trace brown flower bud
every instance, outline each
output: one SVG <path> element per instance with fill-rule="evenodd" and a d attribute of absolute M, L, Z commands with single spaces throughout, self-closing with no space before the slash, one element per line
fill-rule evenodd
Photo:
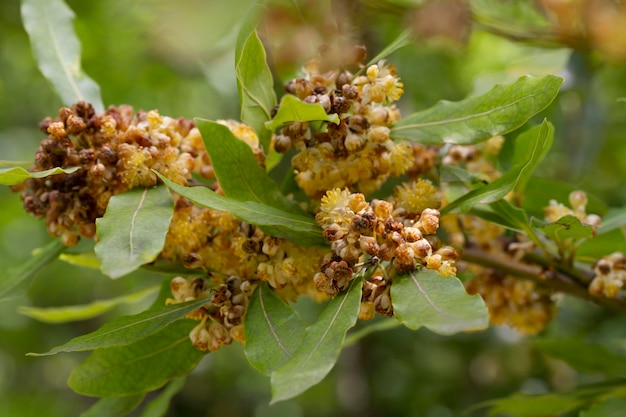
<path fill-rule="evenodd" d="M 231 298 L 232 294 L 227 285 L 225 284 L 221 284 L 215 289 L 211 299 L 211 303 L 217 306 L 221 306 L 222 305 Z"/>
<path fill-rule="evenodd" d="M 421 229 L 423 233 L 427 235 L 431 235 L 435 233 L 439 226 L 439 221 L 440 215 L 439 211 L 435 209 L 428 208 L 423 210 L 418 221 L 417 226 Z"/>
<path fill-rule="evenodd" d="M 393 314 L 393 306 L 389 294 L 386 292 L 376 298 L 374 302 L 375 309 L 377 313 L 383 316 L 387 317 L 391 317 Z"/>
<path fill-rule="evenodd" d="M 276 135 L 274 142 L 274 149 L 279 153 L 284 153 L 288 151 L 291 147 L 291 139 L 289 136 L 280 134 L 282 135 Z"/>
<path fill-rule="evenodd" d="M 385 261 L 390 261 L 393 257 L 395 253 L 396 245 L 392 242 L 388 242 L 390 243 L 384 243 L 379 247 L 379 251 L 377 256 L 382 260 Z"/>
<path fill-rule="evenodd" d="M 325 273 L 319 272 L 314 275 L 314 283 L 316 287 L 319 291 L 327 294 L 331 296 L 335 296 L 339 291 L 333 286 L 332 281 Z"/>
<path fill-rule="evenodd" d="M 183 256 L 182 261 L 184 267 L 190 269 L 196 269 L 202 267 L 203 263 L 202 258 L 198 253 L 192 252 Z"/>
<path fill-rule="evenodd" d="M 428 256 L 432 253 L 432 248 L 428 240 L 424 239 L 423 239 L 418 240 L 418 241 L 410 243 L 409 244 L 415 252 L 416 256 L 420 258 L 424 258 Z"/>
<path fill-rule="evenodd" d="M 207 329 L 205 320 L 204 320 L 192 329 L 189 335 L 189 337 L 196 348 L 200 350 L 205 351 L 209 348 L 209 344 L 211 337 Z"/>
<path fill-rule="evenodd" d="M 359 239 L 359 245 L 361 250 L 369 255 L 373 256 L 377 256 L 380 249 L 375 237 L 369 236 L 361 235 Z"/>
<path fill-rule="evenodd" d="M 415 269 L 416 265 L 415 253 L 411 247 L 407 244 L 403 243 L 396 248 L 395 255 L 394 265 L 399 273 L 409 272 Z"/>
<path fill-rule="evenodd" d="M 414 227 L 406 227 L 402 230 L 401 234 L 402 238 L 407 242 L 415 242 L 421 239 L 422 239 L 422 234 L 420 230 L 418 228 Z"/>
<path fill-rule="evenodd" d="M 376 215 L 371 212 L 365 212 L 361 214 L 355 214 L 351 222 L 351 228 L 356 232 L 362 234 L 370 234 L 373 232 L 377 219 Z"/>
<path fill-rule="evenodd" d="M 352 78 L 353 80 L 352 74 L 348 71 L 343 71 L 338 74 L 338 75 L 336 79 L 335 84 L 338 88 L 342 89 L 345 85 L 350 85 L 352 82 Z"/>
<path fill-rule="evenodd" d="M 71 134 L 75 135 L 83 131 L 86 127 L 86 125 L 82 118 L 78 117 L 74 115 L 70 115 L 67 119 L 66 123 L 67 131 Z"/>

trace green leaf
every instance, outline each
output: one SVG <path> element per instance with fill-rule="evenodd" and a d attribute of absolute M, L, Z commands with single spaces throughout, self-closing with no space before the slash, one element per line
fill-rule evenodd
<path fill-rule="evenodd" d="M 502 199 L 488 205 L 489 211 L 482 205 L 475 206 L 468 212 L 489 221 L 514 231 L 525 233 L 527 238 L 534 242 L 538 247 L 543 247 L 543 242 L 536 233 L 536 229 L 532 225 L 525 210 L 514 206 L 506 200 Z"/>
<path fill-rule="evenodd" d="M 466 212 L 474 205 L 478 203 L 492 203 L 502 198 L 516 187 L 519 181 L 530 176 L 545 154 L 552 144 L 554 128 L 551 124 L 544 120 L 536 137 L 527 139 L 533 140 L 524 158 L 507 172 L 489 184 L 475 189 L 471 191 L 462 197 L 452 202 L 441 210 L 442 215 L 457 212 Z"/>
<path fill-rule="evenodd" d="M 297 203 L 285 197 L 280 191 L 279 187 L 256 161 L 251 149 L 246 143 L 234 136 L 228 127 L 211 121 L 200 119 L 195 119 L 196 125 L 200 131 L 206 148 L 211 158 L 213 168 L 221 189 L 228 198 L 240 201 L 252 201 L 297 214 L 302 214 L 302 210 L 298 207 Z"/>
<path fill-rule="evenodd" d="M 99 86 L 82 71 L 80 62 L 81 46 L 73 28 L 74 12 L 61 0 L 22 0 L 21 13 L 25 29 L 29 36 L 35 57 L 41 72 L 52 85 L 65 105 L 69 106 L 79 101 L 83 100 L 92 104 L 99 114 L 105 110 L 101 99 Z"/>
<path fill-rule="evenodd" d="M 539 78 L 525 76 L 508 85 L 497 85 L 490 91 L 480 96 L 470 98 L 457 102 L 441 101 L 432 108 L 415 113 L 402 119 L 392 127 L 391 136 L 398 140 L 404 139 L 431 145 L 440 145 L 446 143 L 465 145 L 475 144 L 496 135 L 508 133 L 523 125 L 531 117 L 547 107 L 557 95 L 562 79 L 553 75 L 547 75 Z"/>
<path fill-rule="evenodd" d="M 5 185 L 13 185 L 18 184 L 29 178 L 44 178 L 48 176 L 64 173 L 69 174 L 78 170 L 81 167 L 73 167 L 64 169 L 59 167 L 37 172 L 30 172 L 21 167 L 11 167 L 13 168 L 0 169 L 0 184 Z"/>
<path fill-rule="evenodd" d="M 54 348 L 43 354 L 30 353 L 29 356 L 43 356 L 56 354 L 62 352 L 82 351 L 128 345 L 146 338 L 156 333 L 178 321 L 186 315 L 209 301 L 207 297 L 173 305 L 156 307 L 135 315 L 121 317 L 104 325 L 94 332 L 71 339 L 69 342 Z"/>
<path fill-rule="evenodd" d="M 172 398 L 184 387 L 186 380 L 185 376 L 173 380 L 168 384 L 166 388 L 161 391 L 157 397 L 147 404 L 142 412 L 141 417 L 160 417 L 165 416 L 169 408 Z"/>
<path fill-rule="evenodd" d="M 59 260 L 60 260 L 74 266 L 78 266 L 91 269 L 100 269 L 101 265 L 100 261 L 94 252 L 86 252 L 82 253 L 64 253 L 59 256 Z"/>
<path fill-rule="evenodd" d="M 173 275 L 181 275 L 183 276 L 194 275 L 198 273 L 202 273 L 202 271 L 198 269 L 193 269 L 185 268 L 181 263 L 174 263 L 168 260 L 162 259 L 158 259 L 155 261 L 141 266 L 140 270 L 148 271 L 157 274 L 172 276 Z M 58 259 L 71 265 L 100 270 L 101 269 L 101 265 L 100 261 L 94 252 L 85 252 L 81 253 L 62 253 Z"/>
<path fill-rule="evenodd" d="M 206 187 L 184 187 L 174 183 L 157 173 L 163 182 L 176 193 L 200 206 L 229 212 L 238 218 L 249 223 L 260 226 L 267 232 L 277 237 L 287 238 L 298 244 L 305 246 L 321 246 L 325 244 L 321 229 L 312 218 L 294 214 L 250 201 L 245 202 L 233 200 L 217 194 Z"/>
<path fill-rule="evenodd" d="M 96 350 L 80 365 L 74 369 L 68 380 L 68 385 L 79 394 L 104 397 L 134 395 L 158 389 L 170 380 L 186 374 L 194 368 L 205 353 L 195 348 L 189 338 L 189 332 L 198 324 L 195 320 L 180 320 L 151 336 L 128 345 Z"/>
<path fill-rule="evenodd" d="M 381 60 L 385 58 L 390 55 L 397 50 L 411 44 L 411 31 L 408 29 L 406 29 L 393 41 L 378 54 L 369 61 L 366 66 L 367 67 L 371 65 L 376 64 Z"/>
<path fill-rule="evenodd" d="M 534 343 L 540 350 L 550 356 L 564 361 L 573 368 L 578 371 L 586 373 L 596 373 L 617 376 L 626 375 L 626 357 L 614 353 L 601 345 L 595 344 L 590 344 L 578 339 L 569 338 L 567 339 L 545 339 L 535 340 Z"/>
<path fill-rule="evenodd" d="M 534 219 L 535 226 L 539 228 L 551 239 L 556 242 L 561 242 L 567 239 L 591 239 L 593 236 L 593 231 L 591 225 L 585 225 L 576 217 L 572 215 L 566 215 L 552 223 L 547 223 Z"/>
<path fill-rule="evenodd" d="M 271 113 L 276 104 L 276 96 L 274 90 L 272 74 L 266 60 L 266 55 L 263 45 L 258 36 L 256 30 L 249 31 L 249 27 L 244 26 L 239 34 L 237 45 L 242 47 L 236 51 L 235 62 L 235 67 L 239 97 L 241 104 L 241 120 L 249 125 L 255 130 L 264 149 L 269 149 L 271 133 L 265 126 L 265 122 L 271 119 Z"/>
<path fill-rule="evenodd" d="M 327 114 L 321 104 L 317 103 L 305 103 L 294 96 L 288 94 L 282 97 L 278 110 L 273 119 L 265 123 L 266 128 L 272 131 L 284 124 L 295 121 L 326 121 L 337 124 L 339 123 L 339 118 L 337 114 Z"/>
<path fill-rule="evenodd" d="M 133 304 L 138 302 L 157 293 L 159 286 L 154 286 L 127 295 L 106 300 L 96 300 L 88 304 L 71 306 L 43 308 L 35 307 L 19 307 L 18 311 L 22 314 L 43 322 L 56 324 L 90 319 L 106 312 L 121 304 Z"/>
<path fill-rule="evenodd" d="M 137 407 L 142 401 L 144 397 L 144 394 L 133 395 L 120 397 L 112 397 L 102 398 L 95 403 L 85 412 L 80 415 L 80 417 L 122 417 L 127 415 Z"/>
<path fill-rule="evenodd" d="M 452 165 L 442 165 L 439 167 L 440 177 L 440 181 L 448 183 L 460 182 L 468 184 L 476 183 L 482 181 L 487 180 L 482 174 L 475 172 L 468 171 L 460 167 Z"/>
<path fill-rule="evenodd" d="M 112 197 L 109 203 L 104 216 L 96 220 L 97 233 L 99 241 L 95 246 L 95 252 L 101 262 L 101 271 L 112 278 L 118 278 L 131 272 L 143 265 L 154 261 L 161 251 L 163 247 L 173 213 L 173 203 L 168 188 L 161 186 L 148 189 L 134 189 Z"/>
<path fill-rule="evenodd" d="M 532 156 L 536 152 L 535 145 L 535 138 L 539 137 L 542 133 L 542 129 L 544 129 L 544 124 L 538 125 L 521 133 L 515 140 L 515 148 L 512 161 L 513 166 L 523 165 L 525 161 L 535 158 L 539 161 L 543 160 L 550 147 L 545 147 L 539 150 L 540 154 Z M 523 196 L 526 187 L 532 175 L 533 170 L 526 170 L 518 177 L 517 182 L 513 190 L 517 196 Z"/>
<path fill-rule="evenodd" d="M 514 207 L 505 200 L 499 200 L 498 202 L 489 204 L 489 205 L 478 204 L 472 207 L 468 212 L 470 214 L 492 223 L 496 224 L 511 230 L 518 231 L 524 231 L 526 227 L 530 227 L 525 212 L 521 209 Z M 507 207 L 506 212 L 495 206 L 501 202 L 506 203 Z"/>
<path fill-rule="evenodd" d="M 579 408 L 585 404 L 586 400 L 570 396 L 554 394 L 536 395 L 525 394 L 516 394 L 512 396 L 488 402 L 483 404 L 491 407 L 489 416 L 496 416 L 501 414 L 512 415 L 519 417 L 540 417 L 560 415 L 569 411 Z"/>
<path fill-rule="evenodd" d="M 622 229 L 626 234 L 626 207 L 621 208 L 613 208 L 608 211 L 602 218 L 601 224 L 598 229 L 598 235 L 612 231 L 618 229 Z"/>
<path fill-rule="evenodd" d="M 581 411 L 578 417 L 622 417 L 626 408 L 626 399 L 610 398 L 602 402 L 596 404 L 586 410 Z"/>
<path fill-rule="evenodd" d="M 271 376 L 272 394 L 272 403 L 293 398 L 319 382 L 329 373 L 339 356 L 347 331 L 355 325 L 358 315 L 360 305 L 362 281 L 361 277 L 355 277 L 352 281 L 348 290 L 338 295 L 328 304 L 315 323 L 307 328 L 304 339 L 289 361 L 275 371 Z"/>
<path fill-rule="evenodd" d="M 422 271 L 405 274 L 395 278 L 390 291 L 396 317 L 407 327 L 414 330 L 423 326 L 438 334 L 448 335 L 463 331 L 471 331 L 482 330 L 488 327 L 488 311 L 480 295 L 468 295 L 461 281 L 455 277 L 442 277 L 438 272 L 424 268 Z"/>
<path fill-rule="evenodd" d="M 294 310 L 277 297 L 267 284 L 263 283 L 256 290 L 250 300 L 245 319 L 245 354 L 249 362 L 259 371 L 268 375 L 287 361 L 293 354 L 304 338 L 306 328 L 306 324 Z"/>
<path fill-rule="evenodd" d="M 28 166 L 32 165 L 32 161 L 16 161 L 0 160 L 0 166 L 9 167 L 24 166 Z"/>
<path fill-rule="evenodd" d="M 58 257 L 66 248 L 63 244 L 60 239 L 55 239 L 43 247 L 36 251 L 34 255 L 29 259 L 18 266 L 10 268 L 4 273 L 0 283 L 0 300 L 11 298 L 21 295 L 20 291 L 35 275 L 39 270 L 47 265 Z"/>
<path fill-rule="evenodd" d="M 618 251 L 621 252 L 626 252 L 626 239 L 623 232 L 620 230 L 614 230 L 601 234 L 599 234 L 592 239 L 584 242 L 577 248 L 576 254 L 577 258 L 586 257 L 590 263 L 605 255 Z"/>

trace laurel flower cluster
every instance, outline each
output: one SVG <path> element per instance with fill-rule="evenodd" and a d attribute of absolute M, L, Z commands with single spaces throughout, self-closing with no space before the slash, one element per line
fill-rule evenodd
<path fill-rule="evenodd" d="M 626 281 L 626 256 L 620 252 L 615 252 L 600 259 L 595 263 L 593 268 L 595 275 L 589 286 L 589 292 L 597 296 L 603 296 L 609 298 L 616 298 L 619 294 L 621 289 Z"/>
<path fill-rule="evenodd" d="M 489 311 L 491 324 L 506 324 L 524 334 L 535 334 L 542 330 L 552 319 L 555 313 L 554 303 L 549 294 L 540 294 L 534 282 L 520 279 L 512 276 L 500 276 L 492 270 L 491 272 L 484 271 L 466 284 L 466 291 L 471 294 L 479 294 L 484 299 Z"/>
<path fill-rule="evenodd" d="M 395 208 L 392 203 L 382 200 L 374 200 L 368 203 L 363 195 L 345 190 L 335 189 L 327 192 L 321 201 L 321 207 L 316 216 L 316 221 L 322 228 L 325 239 L 330 243 L 332 252 L 326 256 L 318 273 L 314 277 L 315 284 L 319 290 L 333 296 L 346 288 L 355 271 L 357 264 L 371 258 L 389 262 L 398 273 L 410 272 L 420 266 L 439 271 L 444 276 L 456 274 L 455 260 L 457 254 L 451 246 L 441 246 L 433 236 L 439 227 L 439 213 L 437 209 L 425 208 L 420 213 L 412 213 L 401 207 Z"/>
<path fill-rule="evenodd" d="M 190 332 L 189 336 L 194 346 L 200 350 L 216 351 L 223 345 L 228 345 L 234 340 L 245 343 L 243 324 L 250 296 L 253 289 L 250 281 L 234 276 L 230 276 L 225 283 L 219 284 L 209 290 L 205 288 L 205 281 L 199 277 L 190 281 L 182 277 L 175 277 L 170 283 L 173 298 L 167 300 L 167 304 L 175 304 L 203 297 L 207 297 L 207 303 L 186 316 L 201 322 Z"/>
<path fill-rule="evenodd" d="M 31 178 L 12 189 L 21 192 L 25 210 L 36 217 L 45 218 L 48 231 L 54 236 L 61 236 L 67 247 L 76 244 L 80 236 L 91 238 L 95 236 L 95 219 L 103 215 L 111 197 L 138 186 L 148 187 L 156 184 L 157 178 L 152 169 L 157 170 L 178 184 L 186 184 L 192 172 L 205 173 L 208 157 L 199 133 L 192 121 L 161 116 L 157 111 L 140 111 L 134 114 L 131 106 L 110 107 L 104 114 L 96 114 L 92 106 L 84 102 L 78 102 L 70 108 L 65 107 L 60 110 L 57 119 L 45 118 L 40 125 L 41 130 L 48 135 L 41 143 L 36 152 L 34 165 L 29 170 L 35 172 L 57 167 L 65 168 L 78 167 L 76 171 L 69 174 L 60 174 L 40 179 Z"/>
<path fill-rule="evenodd" d="M 291 159 L 298 185 L 310 196 L 319 198 L 329 189 L 346 188 L 367 193 L 374 191 L 388 178 L 406 173 L 415 162 L 413 146 L 407 142 L 394 142 L 390 137 L 390 126 L 400 118 L 400 112 L 392 103 L 400 98 L 403 92 L 403 85 L 400 81 L 393 66 L 382 61 L 367 68 L 364 75 L 356 76 L 345 68 L 321 73 L 322 62 L 314 59 L 303 68 L 307 76 L 290 81 L 286 86 L 286 91 L 307 103 L 320 103 L 328 114 L 338 114 L 339 124 L 324 123 L 322 128 L 314 129 L 309 122 L 294 122 L 284 125 L 274 140 L 274 148 L 279 152 L 285 152 L 293 147 L 299 152 Z"/>
<path fill-rule="evenodd" d="M 544 208 L 547 222 L 555 222 L 564 216 L 571 215 L 576 217 L 584 224 L 592 226 L 593 233 L 596 233 L 602 219 L 596 214 L 588 214 L 586 211 L 588 200 L 586 193 L 582 191 L 577 190 L 571 192 L 568 198 L 570 207 L 566 207 L 565 205 L 554 200 L 550 200 L 549 204 L 550 205 Z"/>

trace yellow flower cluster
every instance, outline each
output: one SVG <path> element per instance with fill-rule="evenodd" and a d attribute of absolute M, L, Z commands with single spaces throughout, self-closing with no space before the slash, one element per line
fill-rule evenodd
<path fill-rule="evenodd" d="M 510 276 L 500 276 L 492 270 L 485 271 L 467 283 L 466 288 L 469 294 L 480 294 L 489 309 L 490 322 L 494 324 L 507 324 L 523 334 L 535 334 L 542 330 L 552 319 L 555 313 L 554 303 L 549 295 L 538 293 L 534 282 Z"/>
<path fill-rule="evenodd" d="M 274 148 L 281 153 L 293 147 L 299 151 L 292 159 L 297 183 L 310 197 L 319 198 L 329 189 L 344 188 L 369 193 L 377 189 L 389 177 L 404 174 L 415 162 L 413 146 L 407 142 L 394 142 L 390 137 L 390 126 L 400 118 L 399 110 L 392 103 L 400 98 L 403 92 L 403 85 L 400 81 L 393 66 L 382 61 L 367 68 L 364 75 L 355 77 L 348 70 L 320 72 L 321 62 L 312 60 L 305 67 L 306 77 L 293 80 L 287 84 L 286 91 L 309 103 L 320 103 L 329 114 L 336 113 L 340 119 L 339 124 L 327 123 L 315 131 L 310 124 L 305 122 L 294 122 L 284 126 L 274 140 Z"/>
<path fill-rule="evenodd" d="M 395 208 L 392 203 L 382 200 L 374 200 L 368 204 L 363 194 L 351 192 L 347 190 L 334 189 L 327 192 L 321 201 L 321 207 L 316 216 L 316 221 L 323 229 L 325 238 L 331 245 L 332 252 L 326 256 L 320 271 L 314 277 L 315 284 L 319 290 L 333 296 L 345 289 L 355 272 L 358 263 L 373 259 L 390 262 L 397 273 L 409 272 L 420 266 L 439 271 L 444 276 L 456 274 L 454 262 L 456 255 L 455 250 L 448 246 L 441 246 L 433 236 L 439 227 L 439 213 L 436 209 L 426 208 L 419 212 L 412 213 L 401 207 Z"/>

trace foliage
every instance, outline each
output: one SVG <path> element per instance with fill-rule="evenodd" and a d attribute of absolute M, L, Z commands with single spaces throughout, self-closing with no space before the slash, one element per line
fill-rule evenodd
<path fill-rule="evenodd" d="M 63 1 L 21 0 L 21 16 L 38 68 L 66 107 L 39 126 L 49 135 L 38 148 L 34 165 L 1 160 L 0 183 L 21 194 L 26 212 L 45 218 L 47 230 L 55 237 L 19 265 L 7 268 L 0 278 L 0 299 L 13 309 L 28 296 L 54 307 L 20 306 L 19 312 L 50 324 L 92 319 L 99 329 L 78 336 L 73 329 L 20 350 L 51 360 L 73 356 L 58 353 L 93 351 L 80 365 L 73 360 L 67 385 L 77 393 L 101 398 L 81 415 L 164 415 L 200 360 L 218 369 L 222 361 L 243 375 L 244 371 L 219 348 L 238 340 L 249 363 L 264 376 L 265 398 L 275 410 L 308 400 L 331 385 L 342 386 L 334 374 L 350 367 L 355 396 L 343 406 L 359 414 L 357 377 L 370 365 L 390 391 L 412 385 L 389 349 L 413 346 L 408 337 L 419 337 L 425 360 L 422 367 L 442 379 L 451 362 L 471 358 L 472 384 L 489 385 L 490 343 L 505 345 L 498 330 L 486 330 L 489 325 L 506 324 L 527 335 L 541 333 L 524 352 L 542 352 L 544 376 L 558 366 L 580 379 L 567 385 L 514 393 L 525 386 L 518 381 L 454 405 L 449 393 L 419 398 L 421 411 L 478 415 L 617 415 L 626 397 L 623 357 L 611 335 L 576 329 L 562 317 L 578 312 L 567 303 L 581 299 L 584 313 L 601 317 L 610 329 L 613 312 L 626 310 L 621 287 L 626 281 L 626 220 L 623 197 L 606 194 L 598 184 L 587 183 L 602 199 L 557 180 L 538 178 L 537 174 L 556 176 L 568 119 L 556 109 L 570 92 L 562 78 L 542 70 L 531 76 L 518 74 L 464 98 L 466 91 L 442 94 L 450 85 L 431 67 L 432 90 L 420 94 L 410 61 L 423 54 L 424 64 L 449 69 L 463 54 L 449 45 L 466 42 L 465 34 L 443 30 L 445 49 L 419 46 L 430 41 L 425 22 L 441 13 L 463 10 L 449 28 L 470 29 L 470 7 L 477 29 L 469 45 L 479 44 L 482 35 L 495 46 L 507 39 L 560 48 L 575 57 L 611 64 L 624 58 L 619 47 L 608 47 L 594 26 L 581 31 L 566 26 L 550 2 L 516 5 L 493 1 L 447 2 L 384 2 L 379 6 L 387 16 L 373 31 L 377 40 L 366 52 L 376 57 L 366 62 L 364 47 L 355 47 L 338 33 L 317 60 L 283 55 L 275 43 L 285 35 L 272 25 L 290 8 L 272 2 L 247 4 L 248 13 L 234 13 L 230 64 L 212 84 L 216 69 L 205 69 L 197 91 L 209 84 L 216 94 L 191 103 L 186 111 L 213 119 L 174 119 L 153 95 L 159 82 L 148 80 L 146 93 L 128 94 L 98 69 L 98 40 L 86 28 L 104 6 L 75 4 L 78 20 Z M 56 259 L 91 268 L 77 272 L 115 287 L 111 296 L 85 302 L 92 292 L 59 277 L 59 287 L 75 288 L 66 307 L 38 292 L 36 275 L 56 270 Z M 80 63 L 102 83 L 102 96 L 162 110 L 145 112 L 122 106 L 104 109 L 100 86 L 84 73 Z M 329 27 L 312 9 L 296 4 L 296 18 Z M 571 13 L 599 14 L 592 1 Z M 419 23 L 400 32 L 401 15 Z M 375 19 L 371 6 L 362 6 L 364 23 Z M 203 384 L 192 374 L 184 392 Z M 151 306 L 144 303 L 156 291 L 155 278 L 162 288 Z M 181 73 L 163 78 L 182 88 Z M 609 36 L 618 37 L 618 25 L 606 25 Z M 344 3 L 337 1 L 334 12 L 340 22 Z M 238 110 L 220 105 L 240 98 Z M 295 76 L 289 66 L 304 65 L 302 74 Z M 230 391 L 239 389 L 231 382 L 217 384 Z M 138 70 L 150 72 L 145 60 L 137 63 Z M 524 56 L 518 43 L 505 46 Z M 48 102 L 36 111 L 51 114 Z M 114 56 L 121 43 L 110 46 Z M 396 102 L 404 92 L 407 103 Z"/>

